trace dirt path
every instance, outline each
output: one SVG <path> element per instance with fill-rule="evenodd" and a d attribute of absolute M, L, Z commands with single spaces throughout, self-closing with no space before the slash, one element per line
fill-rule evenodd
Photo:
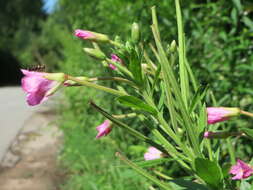
<path fill-rule="evenodd" d="M 57 168 L 57 157 L 60 148 L 62 135 L 58 129 L 56 124 L 57 118 L 52 109 L 46 109 L 39 109 L 28 117 L 23 124 L 23 126 L 9 148 L 2 161 L 0 171 L 0 189 L 3 190 L 59 190 L 58 184 L 60 180 L 62 180 L 61 172 Z"/>

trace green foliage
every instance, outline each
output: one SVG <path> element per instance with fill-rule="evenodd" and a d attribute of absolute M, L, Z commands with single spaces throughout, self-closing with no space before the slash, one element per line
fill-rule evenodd
<path fill-rule="evenodd" d="M 114 150 L 118 148 L 114 140 L 110 138 L 99 140 L 95 140 L 96 132 L 90 129 L 95 125 L 99 124 L 97 116 L 88 112 L 84 113 L 90 119 L 86 119 L 79 117 L 68 109 L 63 116 L 68 119 L 62 123 L 61 127 L 64 132 L 64 145 L 60 159 L 65 167 L 68 168 L 68 180 L 63 185 L 62 189 L 71 190 L 93 190 L 97 189 L 102 190 L 112 190 L 116 189 L 123 190 L 133 190 L 138 189 L 141 185 L 144 189 L 147 186 L 146 181 L 137 174 L 131 170 L 126 168 L 127 169 L 117 168 L 120 164 L 114 156 Z"/>
<path fill-rule="evenodd" d="M 176 67 L 176 53 L 171 60 L 155 60 L 162 64 L 157 71 L 154 79 L 150 85 L 146 85 L 148 80 L 140 70 L 142 55 L 136 53 L 134 49 L 130 49 L 130 60 L 125 60 L 138 86 L 145 86 L 145 89 L 152 89 L 154 101 L 142 96 L 143 100 L 127 101 L 128 106 L 143 108 L 150 110 L 143 102 L 154 104 L 159 101 L 157 108 L 160 112 L 159 119 L 163 122 L 162 113 L 167 117 L 169 113 L 172 120 L 168 122 L 176 132 L 179 125 L 185 126 L 182 133 L 173 134 L 166 122 L 162 126 L 166 137 L 172 134 L 172 138 L 176 143 L 169 142 L 154 129 L 151 135 L 142 127 L 144 123 L 155 129 L 157 124 L 140 119 L 137 124 L 138 130 L 151 137 L 156 136 L 156 138 L 168 144 L 164 145 L 172 157 L 176 158 L 178 153 L 178 146 L 182 148 L 183 152 L 187 153 L 188 148 L 178 144 L 179 140 L 189 138 L 193 144 L 195 155 L 203 150 L 206 144 L 201 144 L 202 138 L 198 138 L 206 127 L 206 118 L 205 105 L 201 103 L 207 93 L 207 102 L 209 106 L 213 105 L 212 99 L 205 84 L 208 83 L 218 101 L 218 105 L 231 106 L 240 106 L 249 110 L 252 109 L 252 93 L 251 86 L 253 79 L 248 73 L 252 71 L 253 64 L 252 49 L 252 1 L 233 0 L 233 3 L 223 0 L 214 2 L 196 0 L 190 1 L 182 1 L 183 10 L 182 15 L 185 21 L 179 25 L 185 26 L 185 35 L 187 40 L 179 39 L 181 68 Z M 72 36 L 73 31 L 78 28 L 96 31 L 114 36 L 118 34 L 125 40 L 129 38 L 132 21 L 138 21 L 145 48 L 153 40 L 150 31 L 150 6 L 157 5 L 160 35 L 163 39 L 162 43 L 157 43 L 158 51 L 151 55 L 152 50 L 145 53 L 153 60 L 159 56 L 165 58 L 168 53 L 172 56 L 171 52 L 165 52 L 162 48 L 171 43 L 177 33 L 175 11 L 172 0 L 166 1 L 159 1 L 155 0 L 147 1 L 97 0 L 92 1 L 80 0 L 73 2 L 65 0 L 59 0 L 58 8 L 43 25 L 42 35 L 35 39 L 28 50 L 36 50 L 39 56 L 31 57 L 27 51 L 20 56 L 24 61 L 34 60 L 46 63 L 52 69 L 59 69 L 64 72 L 79 76 L 89 76 L 108 75 L 110 71 L 104 71 L 98 63 L 84 55 L 82 48 L 88 44 Z M 92 189 L 136 189 L 139 180 L 134 183 L 128 182 L 124 176 L 113 167 L 108 165 L 112 159 L 111 155 L 116 151 L 113 147 L 107 149 L 106 143 L 102 145 L 98 143 L 96 150 L 106 156 L 103 158 L 97 157 L 97 163 L 101 160 L 106 160 L 104 165 L 96 164 L 92 165 L 95 153 L 93 149 L 83 148 L 94 139 L 85 141 L 96 134 L 89 134 L 87 127 L 94 127 L 98 125 L 98 115 L 87 106 L 89 97 L 95 99 L 97 104 L 106 108 L 109 113 L 116 113 L 113 98 L 86 88 L 82 91 L 75 89 L 68 90 L 66 95 L 69 105 L 65 110 L 63 125 L 63 130 L 66 135 L 62 157 L 68 169 L 74 172 L 65 188 L 81 189 L 88 186 Z M 128 134 L 114 133 L 118 135 L 111 135 L 115 140 L 109 139 L 104 141 L 112 141 L 115 146 L 134 156 L 141 155 L 143 151 L 130 153 L 127 144 L 131 141 L 143 145 L 138 141 L 134 141 Z M 239 139 L 236 144 L 238 156 L 249 158 L 253 151 L 247 139 Z M 209 158 L 218 156 L 219 150 L 223 151 L 222 159 L 229 160 L 229 154 L 227 142 L 215 153 L 209 152 Z M 167 75 L 166 83 L 160 83 L 161 70 L 169 70 L 180 71 L 180 76 Z M 186 174 L 174 164 L 164 173 L 182 177 Z M 193 66 L 194 73 L 203 84 L 203 88 L 196 86 L 196 82 L 190 73 L 188 62 Z M 252 127 L 251 125 L 241 121 L 233 121 L 224 126 L 227 130 L 231 126 L 239 126 Z M 110 180 L 115 173 L 117 179 L 106 187 L 101 186 L 106 180 Z M 185 105 L 185 112 L 178 114 L 178 104 Z M 161 86 L 163 90 L 161 100 L 155 90 Z M 187 94 L 189 88 L 195 87 L 193 94 Z M 183 89 L 184 95 L 181 99 L 179 88 Z M 104 51 L 108 55 L 112 51 L 108 49 Z M 123 186 L 116 184 L 117 180 L 122 182 Z M 173 93 L 167 92 L 173 87 Z M 127 121 L 136 125 L 136 121 Z M 175 84 L 180 79 L 181 85 Z M 104 174 L 109 172 L 108 179 Z M 198 151 L 198 145 L 203 146 Z M 101 170 L 96 176 L 96 170 Z M 129 170 L 128 176 L 133 175 Z M 125 112 L 124 108 L 118 112 Z M 211 129 L 218 129 L 217 125 Z M 189 150 L 189 157 L 193 156 Z M 86 174 L 92 172 L 94 176 Z M 190 84 L 184 83 L 190 80 Z M 86 156 L 85 151 L 90 152 Z M 185 75 L 189 71 L 189 76 Z M 185 58 L 186 51 L 188 56 Z M 74 129 L 73 126 L 79 126 Z M 76 162 L 77 166 L 72 163 Z"/>
<path fill-rule="evenodd" d="M 153 114 L 157 114 L 157 113 L 156 109 L 147 104 L 146 104 L 141 100 L 135 97 L 131 96 L 122 96 L 116 99 L 122 104 L 122 105 L 133 108 L 139 110 L 145 111 L 150 113 Z"/>
<path fill-rule="evenodd" d="M 209 185 L 215 188 L 215 187 L 218 188 L 222 189 L 222 187 L 220 187 L 223 177 L 223 175 L 221 169 L 218 164 L 213 161 L 211 161 L 207 159 L 200 158 L 196 158 L 195 161 L 195 166 L 197 175 L 202 179 Z"/>

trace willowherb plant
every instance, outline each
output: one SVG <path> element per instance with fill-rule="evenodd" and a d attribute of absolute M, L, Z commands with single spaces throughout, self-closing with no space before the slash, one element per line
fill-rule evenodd
<path fill-rule="evenodd" d="M 233 181 L 248 178 L 253 174 L 253 168 L 239 159 L 236 161 L 234 150 L 229 137 L 253 137 L 253 130 L 244 128 L 240 128 L 236 131 L 217 130 L 218 125 L 207 125 L 224 121 L 242 114 L 252 117 L 251 113 L 236 108 L 220 107 L 212 107 L 206 108 L 205 97 L 208 91 L 206 87 L 202 87 L 197 81 L 186 57 L 185 37 L 184 35 L 179 0 L 175 0 L 178 34 L 178 47 L 174 39 L 171 44 L 164 48 L 159 31 L 155 7 L 152 8 L 152 23 L 151 28 L 154 38 L 154 44 L 144 45 L 140 39 L 140 30 L 137 23 L 133 23 L 131 39 L 124 43 L 118 38 L 111 40 L 107 35 L 79 29 L 75 31 L 75 36 L 92 42 L 94 48 L 83 48 L 88 55 L 100 60 L 103 65 L 112 69 L 116 76 L 110 77 L 100 77 L 90 78 L 86 76 L 73 76 L 62 73 L 50 73 L 22 70 L 25 76 L 22 80 L 22 87 L 28 93 L 27 98 L 29 105 L 36 105 L 44 101 L 61 87 L 82 86 L 90 87 L 107 92 L 116 96 L 116 100 L 124 106 L 131 108 L 132 112 L 121 115 L 112 115 L 91 101 L 91 106 L 107 118 L 104 123 L 97 127 L 98 132 L 97 139 L 112 133 L 114 127 L 119 127 L 141 141 L 146 142 L 149 147 L 144 156 L 145 160 L 154 168 L 157 163 L 164 164 L 170 159 L 177 163 L 188 175 L 185 180 L 178 180 L 164 174 L 148 172 L 136 163 L 129 160 L 120 153 L 115 153 L 122 161 L 150 180 L 150 189 L 160 188 L 165 190 L 186 189 L 211 189 L 215 190 L 236 189 L 240 188 L 240 184 Z M 124 123 L 121 118 L 134 118 L 132 117 L 143 118 L 153 124 L 147 127 L 150 131 L 150 135 L 143 134 Z M 221 150 L 216 144 L 222 140 L 226 143 L 229 150 L 230 160 L 221 160 Z M 117 90 L 94 83 L 104 80 L 109 80 L 119 83 Z M 109 58 L 99 47 L 98 43 L 106 43 L 112 46 L 112 53 Z M 229 173 L 235 176 L 228 176 Z"/>

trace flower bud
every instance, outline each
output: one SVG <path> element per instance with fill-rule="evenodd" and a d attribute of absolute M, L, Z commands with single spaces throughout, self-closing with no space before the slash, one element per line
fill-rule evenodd
<path fill-rule="evenodd" d="M 111 132 L 112 128 L 112 124 L 110 120 L 105 120 L 102 124 L 96 127 L 96 129 L 98 132 L 97 136 L 96 137 L 97 139 L 107 135 Z"/>
<path fill-rule="evenodd" d="M 139 24 L 138 26 L 138 24 L 134 22 L 132 25 L 132 31 L 131 36 L 132 40 L 134 43 L 138 43 L 140 38 Z"/>
<path fill-rule="evenodd" d="M 67 79 L 66 78 L 64 73 L 48 73 L 43 76 L 43 77 L 49 80 L 58 81 L 59 82 L 63 82 Z"/>
<path fill-rule="evenodd" d="M 208 124 L 212 124 L 223 121 L 230 119 L 232 117 L 240 115 L 240 109 L 238 108 L 221 107 L 208 107 L 207 110 L 208 120 Z"/>
<path fill-rule="evenodd" d="M 102 60 L 105 60 L 106 59 L 106 55 L 101 51 L 97 49 L 89 48 L 83 48 L 83 49 L 86 53 L 92 57 Z"/>
<path fill-rule="evenodd" d="M 240 132 L 216 132 L 206 131 L 204 134 L 204 138 L 211 139 L 218 139 L 227 138 L 231 136 L 238 136 L 243 134 Z"/>
<path fill-rule="evenodd" d="M 109 42 L 110 40 L 108 36 L 103 34 L 98 33 L 85 30 L 82 30 L 78 29 L 76 30 L 75 31 L 75 36 L 76 36 L 82 39 L 87 40 L 95 41 L 100 42 Z"/>
<path fill-rule="evenodd" d="M 176 42 L 174 39 L 171 43 L 170 48 L 170 52 L 174 53 L 175 52 L 177 47 Z"/>

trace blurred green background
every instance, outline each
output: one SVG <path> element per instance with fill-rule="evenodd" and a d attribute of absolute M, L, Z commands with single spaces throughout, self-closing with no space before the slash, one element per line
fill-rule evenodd
<path fill-rule="evenodd" d="M 151 17 L 149 8 L 155 5 L 157 8 L 159 24 L 164 45 L 168 44 L 177 37 L 174 2 L 173 0 L 141 0 L 137 1 L 127 0 L 95 0 L 91 1 L 85 0 L 60 0 L 53 2 L 37 0 L 9 0 L 0 2 L 1 11 L 0 16 L 0 58 L 2 65 L 0 72 L 0 85 L 13 84 L 19 83 L 20 77 L 19 67 L 26 68 L 34 65 L 45 64 L 48 71 L 62 71 L 73 75 L 96 76 L 107 76 L 113 74 L 110 70 L 105 68 L 98 62 L 86 56 L 81 48 L 91 45 L 73 36 L 73 31 L 78 28 L 85 29 L 107 34 L 112 38 L 119 34 L 126 41 L 130 36 L 131 25 L 134 21 L 139 23 L 141 27 L 142 38 L 147 42 L 152 42 L 152 36 L 150 30 Z M 238 106 L 249 111 L 253 111 L 252 97 L 253 93 L 253 8 L 253 0 L 183 0 L 182 4 L 184 24 L 186 35 L 188 60 L 200 82 L 204 85 L 208 84 L 212 90 L 220 105 L 227 106 Z M 144 145 L 137 142 L 129 136 L 122 133 L 116 129 L 110 136 L 100 140 L 95 140 L 95 127 L 103 122 L 103 118 L 87 106 L 88 102 L 91 97 L 99 104 L 112 113 L 120 113 L 124 111 L 113 103 L 113 97 L 104 93 L 85 88 L 72 88 L 65 91 L 65 100 L 67 104 L 60 106 L 61 120 L 59 124 L 65 135 L 64 140 L 64 145 L 59 158 L 60 162 L 67 172 L 67 181 L 62 185 L 62 189 L 73 190 L 85 190 L 89 189 L 110 190 L 148 189 L 148 182 L 129 169 L 119 168 L 119 163 L 114 157 L 114 152 L 119 150 L 124 152 L 130 157 L 141 160 L 146 149 Z M 237 147 L 240 157 L 251 157 L 253 149 L 246 139 L 237 139 L 236 146 L 244 145 L 244 149 Z M 226 127 L 242 126 L 251 127 L 250 123 L 240 121 L 229 122 Z M 184 175 L 177 167 L 171 164 L 167 173 L 180 176 Z M 128 121 L 136 124 L 138 121 Z M 107 85 L 114 85 L 109 83 L 103 83 Z"/>

